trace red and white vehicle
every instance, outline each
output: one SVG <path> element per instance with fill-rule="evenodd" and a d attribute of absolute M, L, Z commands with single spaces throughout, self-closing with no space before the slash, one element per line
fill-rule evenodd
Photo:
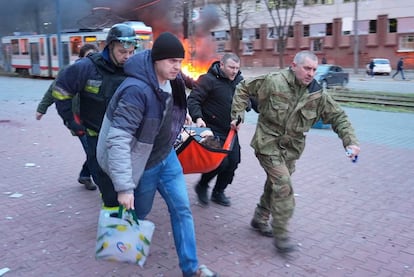
<path fill-rule="evenodd" d="M 59 70 L 58 45 L 58 38 L 57 34 L 20 34 L 16 33 L 15 35 L 2 37 L 1 41 L 4 60 L 4 69 L 8 72 L 14 72 L 27 76 L 56 77 Z M 105 29 L 92 31 L 90 30 L 71 32 L 62 32 L 60 35 L 62 50 L 62 58 L 63 66 L 73 63 L 78 57 L 81 46 L 86 43 L 95 43 L 101 51 L 104 47 L 107 34 L 109 28 Z M 151 27 L 147 26 L 142 22 L 128 21 L 130 22 L 123 22 L 134 28 L 137 36 L 138 44 L 137 50 L 148 49 L 152 47 L 152 42 L 153 36 Z"/>

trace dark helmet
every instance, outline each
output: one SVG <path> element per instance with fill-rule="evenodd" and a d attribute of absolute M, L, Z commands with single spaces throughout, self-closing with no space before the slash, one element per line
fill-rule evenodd
<path fill-rule="evenodd" d="M 112 41 L 118 41 L 122 43 L 124 47 L 124 48 L 128 48 L 131 46 L 136 46 L 137 42 L 135 31 L 133 28 L 126 24 L 117 24 L 113 25 L 111 29 L 110 29 L 106 38 L 106 42 L 108 46 Z"/>

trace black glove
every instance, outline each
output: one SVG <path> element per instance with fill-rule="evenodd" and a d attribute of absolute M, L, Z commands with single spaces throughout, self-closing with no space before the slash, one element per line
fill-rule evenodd
<path fill-rule="evenodd" d="M 77 136 L 81 136 L 85 134 L 85 130 L 86 130 L 84 126 L 75 122 L 73 119 L 72 121 L 66 122 L 66 126 Z"/>

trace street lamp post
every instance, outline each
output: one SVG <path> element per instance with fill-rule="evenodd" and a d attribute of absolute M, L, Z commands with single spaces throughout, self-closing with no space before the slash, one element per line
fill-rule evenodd
<path fill-rule="evenodd" d="M 56 12 L 57 30 L 57 36 L 58 54 L 58 65 L 60 69 L 63 65 L 63 51 L 61 39 L 61 23 L 60 4 L 60 0 L 56 0 Z"/>
<path fill-rule="evenodd" d="M 354 36 L 354 73 L 357 74 L 358 74 L 359 64 L 359 42 L 358 23 L 358 0 L 354 0 L 354 22 L 353 26 L 354 32 L 353 30 Z"/>

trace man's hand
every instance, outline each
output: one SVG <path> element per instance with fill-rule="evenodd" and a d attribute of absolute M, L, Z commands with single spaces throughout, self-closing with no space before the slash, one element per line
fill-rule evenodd
<path fill-rule="evenodd" d="M 45 114 L 39 113 L 41 112 L 36 112 L 36 120 L 40 120 L 43 116 Z"/>
<path fill-rule="evenodd" d="M 235 120 L 231 121 L 230 125 L 231 129 L 238 131 L 240 129 L 240 125 L 241 121 L 242 121 L 240 115 L 237 120 Z"/>
<path fill-rule="evenodd" d="M 134 210 L 134 197 L 133 193 L 129 193 L 119 192 L 118 195 L 117 199 L 119 203 L 119 204 L 124 206 L 126 210 Z"/>
<path fill-rule="evenodd" d="M 351 159 L 356 161 L 356 157 L 359 155 L 360 151 L 360 147 L 356 145 L 350 145 L 346 147 L 346 148 L 349 153 L 348 157 L 351 158 Z"/>
<path fill-rule="evenodd" d="M 196 126 L 199 127 L 206 127 L 206 125 L 202 118 L 197 118 L 196 122 Z"/>
<path fill-rule="evenodd" d="M 78 136 L 81 136 L 85 134 L 85 130 L 86 130 L 84 126 L 75 122 L 73 119 L 72 121 L 68 122 L 67 122 L 66 126 Z"/>
<path fill-rule="evenodd" d="M 192 120 L 191 116 L 187 113 L 186 115 L 185 122 L 184 124 L 187 125 L 191 125 L 193 123 Z"/>

